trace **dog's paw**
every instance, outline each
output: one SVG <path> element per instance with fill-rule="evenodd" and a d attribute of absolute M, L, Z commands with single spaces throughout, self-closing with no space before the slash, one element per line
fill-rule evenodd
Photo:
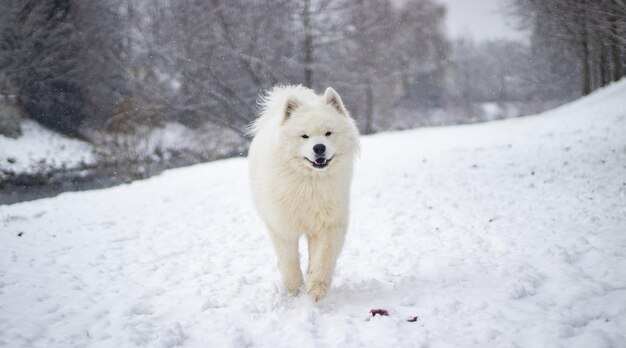
<path fill-rule="evenodd" d="M 283 284 L 286 291 L 291 295 L 295 296 L 299 294 L 300 292 L 300 288 L 303 283 L 302 279 L 293 279 L 295 280 L 288 281 L 284 281 Z"/>
<path fill-rule="evenodd" d="M 327 293 L 328 289 L 328 284 L 324 282 L 320 281 L 313 281 L 307 284 L 307 292 L 310 298 L 315 302 L 319 302 L 324 298 Z"/>
<path fill-rule="evenodd" d="M 289 286 L 285 285 L 285 289 L 288 294 L 293 296 L 297 296 L 300 292 L 300 286 Z"/>

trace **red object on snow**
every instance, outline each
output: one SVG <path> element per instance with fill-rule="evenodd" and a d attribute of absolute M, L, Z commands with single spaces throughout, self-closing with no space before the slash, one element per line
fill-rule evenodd
<path fill-rule="evenodd" d="M 387 311 L 388 310 L 382 309 L 372 309 L 371 311 L 370 309 L 370 314 L 372 314 L 372 316 L 380 315 L 381 316 L 387 316 L 389 315 Z"/>

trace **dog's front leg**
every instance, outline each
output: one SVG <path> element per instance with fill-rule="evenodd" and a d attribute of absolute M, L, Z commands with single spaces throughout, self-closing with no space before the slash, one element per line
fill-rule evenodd
<path fill-rule="evenodd" d="M 300 266 L 300 261 L 298 247 L 298 236 L 294 236 L 275 233 L 274 230 L 270 232 L 271 237 L 274 248 L 277 255 L 279 268 L 284 286 L 292 294 L 298 294 L 299 288 L 303 282 L 303 278 Z"/>
<path fill-rule="evenodd" d="M 342 248 L 345 236 L 345 229 L 336 229 L 307 237 L 308 238 L 309 248 L 309 264 L 307 269 L 306 290 L 313 301 L 318 302 L 324 298 L 330 286 L 336 262 Z"/>

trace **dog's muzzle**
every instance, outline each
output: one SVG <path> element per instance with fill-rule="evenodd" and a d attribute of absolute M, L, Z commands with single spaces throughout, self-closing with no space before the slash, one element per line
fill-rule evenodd
<path fill-rule="evenodd" d="M 305 158 L 314 168 L 321 169 L 326 167 L 330 162 L 333 158 L 326 159 L 325 157 L 319 157 L 314 160 L 316 161 L 312 161 L 305 157 Z"/>

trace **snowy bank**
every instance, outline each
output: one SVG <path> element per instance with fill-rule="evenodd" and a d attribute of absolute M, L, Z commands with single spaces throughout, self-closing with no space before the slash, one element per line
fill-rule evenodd
<path fill-rule="evenodd" d="M 316 306 L 304 295 L 290 298 L 279 291 L 275 259 L 267 236 L 251 205 L 245 159 L 232 159 L 169 171 L 150 179 L 104 190 L 63 194 L 58 197 L 0 207 L 0 346 L 23 347 L 115 346 L 264 347 L 388 347 L 392 346 L 481 347 L 606 347 L 626 345 L 626 103 L 626 80 L 574 102 L 537 116 L 464 126 L 420 129 L 365 137 L 355 180 L 350 231 L 328 298 Z M 371 317 L 370 309 L 385 308 L 390 315 Z"/>
<path fill-rule="evenodd" d="M 172 161 L 172 155 L 184 153 L 199 160 L 205 157 L 225 157 L 237 149 L 232 134 L 217 137 L 213 129 L 191 129 L 179 123 L 169 122 L 159 127 L 142 129 L 140 135 L 117 135 L 124 138 L 125 147 L 113 146 L 95 149 L 93 145 L 87 142 L 67 137 L 48 129 L 29 119 L 21 120 L 22 135 L 16 138 L 0 135 L 0 180 L 9 175 L 32 174 L 44 173 L 57 170 L 79 169 L 95 166 L 97 161 L 109 160 L 113 162 L 127 160 L 133 160 L 140 164 L 149 161 Z M 93 134 L 96 143 L 105 142 L 100 134 Z M 116 135 L 104 134 L 111 139 Z M 107 152 L 105 156 L 97 156 L 103 152 Z M 115 140 L 106 139 L 109 144 Z"/>
<path fill-rule="evenodd" d="M 133 133 L 91 132 L 87 135 L 91 142 L 66 137 L 44 127 L 29 119 L 22 119 L 21 124 L 22 134 L 14 138 L 0 134 L 0 205 L 10 203 L 57 195 L 61 192 L 107 187 L 117 184 L 154 175 L 166 169 L 233 156 L 243 153 L 245 145 L 241 138 L 231 132 L 225 132 L 207 125 L 193 129 L 176 122 L 170 122 L 154 127 L 140 127 Z"/>
<path fill-rule="evenodd" d="M 32 174 L 53 169 L 69 169 L 95 163 L 91 145 L 83 141 L 66 137 L 45 128 L 34 121 L 26 119 L 21 123 L 22 135 L 17 138 L 11 138 L 0 134 L 0 181 L 8 175 L 23 174 Z"/>

